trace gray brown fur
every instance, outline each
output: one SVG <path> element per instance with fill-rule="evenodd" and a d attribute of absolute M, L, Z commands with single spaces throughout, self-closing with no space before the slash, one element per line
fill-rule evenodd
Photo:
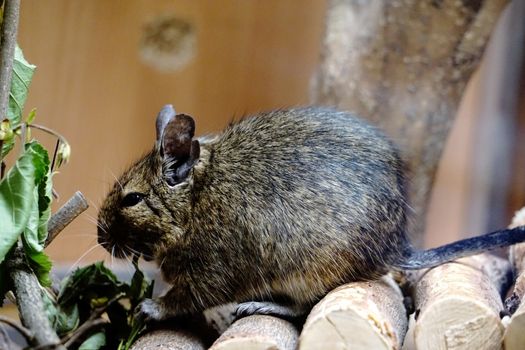
<path fill-rule="evenodd" d="M 115 246 L 118 255 L 135 251 L 155 260 L 172 288 L 156 302 L 144 303 L 142 312 L 154 318 L 197 312 L 213 306 L 235 301 L 285 301 L 292 307 L 302 311 L 337 286 L 350 281 L 376 279 L 393 267 L 411 264 L 410 259 L 414 253 L 405 235 L 406 214 L 404 165 L 395 148 L 379 131 L 350 114 L 326 108 L 301 108 L 274 111 L 245 118 L 231 125 L 222 133 L 214 137 L 198 139 L 197 151 L 192 153 L 191 171 L 175 186 L 168 186 L 177 162 L 163 153 L 162 138 L 151 151 L 124 173 L 107 197 L 99 212 L 99 241 L 110 250 Z M 144 197 L 137 205 L 122 207 L 122 199 L 129 193 L 140 193 Z"/>

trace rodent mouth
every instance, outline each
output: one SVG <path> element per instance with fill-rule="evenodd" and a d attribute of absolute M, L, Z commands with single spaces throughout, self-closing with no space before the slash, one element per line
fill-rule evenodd
<path fill-rule="evenodd" d="M 142 257 L 146 261 L 150 261 L 154 260 L 154 256 L 150 253 L 150 249 L 144 246 L 133 245 L 123 244 L 123 245 L 113 241 L 108 241 L 104 244 L 100 244 L 114 257 L 120 259 L 127 259 L 130 257 Z"/>

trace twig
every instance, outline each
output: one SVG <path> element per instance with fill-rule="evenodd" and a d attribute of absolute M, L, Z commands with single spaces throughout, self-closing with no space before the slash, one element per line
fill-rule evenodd
<path fill-rule="evenodd" d="M 83 323 L 72 335 L 64 344 L 65 347 L 68 348 L 70 347 L 79 339 L 86 333 L 92 329 L 101 325 L 108 323 L 108 321 L 102 318 L 96 318 L 98 319 L 91 320 L 91 319 Z"/>
<path fill-rule="evenodd" d="M 1 30 L 0 67 L 0 119 L 6 118 L 8 105 L 11 82 L 14 53 L 16 45 L 17 32 L 18 28 L 19 16 L 20 0 L 6 0 L 5 3 L 3 19 Z"/>
<path fill-rule="evenodd" d="M 54 169 L 55 163 L 59 146 L 60 144 L 60 139 L 57 138 L 57 139 L 54 151 L 51 165 L 50 170 L 51 168 L 51 173 Z"/>
<path fill-rule="evenodd" d="M 110 306 L 115 302 L 124 297 L 125 293 L 121 293 L 116 296 L 107 302 L 105 306 L 95 309 L 87 320 L 73 332 L 69 334 L 62 338 L 62 342 L 65 346 L 69 348 L 73 344 L 84 334 L 95 327 L 107 322 L 101 318 L 102 315 L 107 309 Z"/>
<path fill-rule="evenodd" d="M 34 338 L 34 336 L 32 332 L 28 329 L 16 322 L 16 321 L 5 316 L 0 315 L 0 322 L 2 322 L 10 326 L 15 329 L 26 339 L 29 344 L 33 342 Z"/>
<path fill-rule="evenodd" d="M 61 345 L 60 340 L 51 325 L 44 310 L 42 298 L 42 290 L 36 277 L 28 265 L 26 259 L 23 247 L 19 244 L 10 256 L 6 261 L 11 280 L 13 281 L 14 291 L 17 298 L 17 305 L 20 315 L 22 323 L 27 327 L 35 332 L 33 341 L 31 345 L 38 346 L 49 346 L 59 349 L 66 349 Z M 86 200 L 79 191 L 55 214 L 51 218 L 48 226 L 50 239 L 48 238 L 47 242 L 51 242 L 54 237 L 75 218 L 88 207 Z"/>
<path fill-rule="evenodd" d="M 89 206 L 85 198 L 81 192 L 77 191 L 51 218 L 48 225 L 48 236 L 44 245 L 48 246 L 61 231 L 79 215 L 86 210 Z"/>

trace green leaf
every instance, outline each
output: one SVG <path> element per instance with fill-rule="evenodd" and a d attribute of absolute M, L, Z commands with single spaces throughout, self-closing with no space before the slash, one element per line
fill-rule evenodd
<path fill-rule="evenodd" d="M 0 236 L 0 263 L 4 260 L 5 256 L 21 234 L 26 228 L 32 212 L 35 198 L 34 192 L 37 187 L 47 172 L 44 160 L 44 150 L 42 146 L 35 142 L 26 145 L 24 152 L 8 172 L 5 177 L 0 183 L 0 221 L 2 224 L 2 233 Z"/>
<path fill-rule="evenodd" d="M 49 159 L 46 151 L 48 173 L 38 186 L 38 208 L 39 212 L 38 235 L 38 239 L 41 246 L 43 247 L 47 238 L 48 234 L 48 223 L 50 219 L 51 215 L 52 191 L 53 186 L 52 179 L 52 172 L 51 174 Z"/>
<path fill-rule="evenodd" d="M 32 124 L 36 116 L 36 108 L 33 108 L 28 115 L 26 121 L 27 124 L 30 125 Z"/>
<path fill-rule="evenodd" d="M 78 269 L 64 280 L 58 298 L 59 305 L 66 305 L 81 298 L 88 301 L 105 297 L 109 300 L 121 292 L 126 292 L 129 287 L 117 279 L 113 272 L 105 267 L 102 262 L 98 262 L 91 265 Z"/>
<path fill-rule="evenodd" d="M 78 307 L 75 303 L 67 307 L 59 307 L 54 300 L 54 298 L 48 294 L 48 292 L 44 290 L 42 294 L 42 298 L 44 305 L 44 310 L 52 326 L 58 334 L 60 336 L 61 336 L 75 329 L 79 326 L 80 320 Z"/>
<path fill-rule="evenodd" d="M 39 143 L 33 142 L 33 149 L 36 154 L 34 160 L 35 172 L 37 176 L 35 180 L 35 187 L 32 194 L 33 200 L 29 218 L 26 229 L 24 231 L 24 237 L 27 243 L 28 252 L 43 252 L 45 240 L 47 237 L 47 226 L 50 216 L 50 211 L 52 184 L 49 167 L 50 163 L 47 151 Z"/>
<path fill-rule="evenodd" d="M 7 115 L 7 117 L 11 122 L 13 128 L 17 128 L 20 124 L 22 117 L 22 111 L 27 98 L 29 85 L 30 85 L 34 71 L 36 67 L 25 60 L 21 49 L 16 45 L 13 66 L 12 77 Z M 3 144 L 1 152 L 1 159 L 13 148 L 15 139 L 13 138 L 12 140 Z M 1 120 L 6 116 L 0 116 Z"/>
<path fill-rule="evenodd" d="M 97 350 L 106 345 L 106 337 L 104 332 L 99 332 L 94 334 L 87 339 L 82 343 L 78 349 L 79 350 Z"/>
<path fill-rule="evenodd" d="M 50 287 L 52 283 L 50 277 L 50 273 L 52 266 L 52 262 L 50 259 L 43 251 L 39 252 L 28 252 L 26 249 L 26 253 L 28 256 L 30 265 L 33 271 L 37 277 L 41 285 L 45 287 Z"/>
<path fill-rule="evenodd" d="M 23 108 L 27 98 L 29 86 L 36 66 L 31 64 L 25 60 L 22 50 L 17 45 L 15 49 L 12 77 L 9 102 L 8 114 L 7 116 L 11 121 L 14 127 L 17 127 L 21 121 Z"/>

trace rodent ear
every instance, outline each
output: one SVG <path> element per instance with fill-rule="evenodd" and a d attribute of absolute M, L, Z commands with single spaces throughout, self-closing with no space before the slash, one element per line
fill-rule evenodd
<path fill-rule="evenodd" d="M 195 129 L 195 122 L 190 116 L 183 114 L 179 114 L 167 122 L 162 133 L 161 146 L 161 151 L 168 166 L 165 170 L 165 175 L 170 185 L 177 184 L 186 178 L 195 163 L 199 159 L 200 153 L 200 146 L 198 140 L 192 140 Z"/>
<path fill-rule="evenodd" d="M 162 134 L 162 150 L 164 155 L 170 158 L 173 158 L 179 161 L 188 158 L 190 154 L 192 139 L 194 135 L 195 127 L 194 121 L 190 116 L 183 114 L 179 114 L 169 121 L 165 127 Z"/>
<path fill-rule="evenodd" d="M 160 141 L 162 138 L 163 133 L 165 128 L 170 121 L 175 117 L 176 113 L 172 105 L 165 105 L 160 111 L 157 116 L 156 123 L 156 137 L 157 143 L 160 147 Z"/>

